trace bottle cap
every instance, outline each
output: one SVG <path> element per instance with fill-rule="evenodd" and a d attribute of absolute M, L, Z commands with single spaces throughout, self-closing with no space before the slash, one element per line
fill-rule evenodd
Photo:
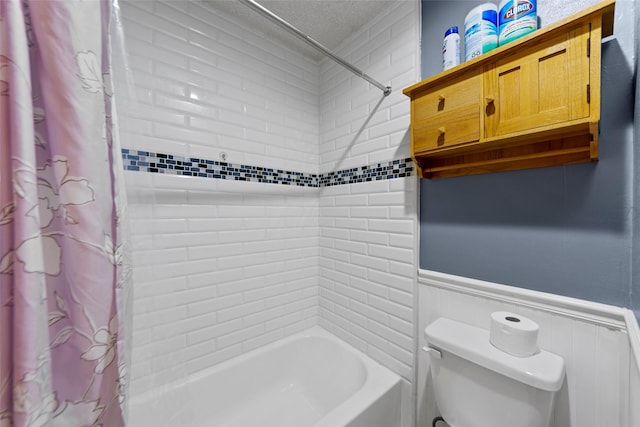
<path fill-rule="evenodd" d="M 445 37 L 453 33 L 456 33 L 456 35 L 459 31 L 457 26 L 453 26 L 448 29 L 447 29 L 445 33 Z"/>

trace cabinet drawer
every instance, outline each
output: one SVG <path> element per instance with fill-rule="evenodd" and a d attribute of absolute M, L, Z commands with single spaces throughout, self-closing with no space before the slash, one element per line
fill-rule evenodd
<path fill-rule="evenodd" d="M 413 149 L 415 153 L 425 152 L 455 145 L 478 141 L 480 136 L 480 128 L 479 124 L 480 110 L 479 105 L 472 105 L 463 108 L 459 108 L 453 111 L 443 112 L 434 117 L 429 118 L 419 123 L 415 122 L 412 127 L 412 137 L 414 142 Z"/>
<path fill-rule="evenodd" d="M 452 112 L 471 105 L 479 105 L 482 89 L 483 80 L 479 71 L 472 74 L 455 80 L 451 82 L 433 87 L 414 99 L 413 106 L 414 119 L 419 122 L 426 119 Z"/>

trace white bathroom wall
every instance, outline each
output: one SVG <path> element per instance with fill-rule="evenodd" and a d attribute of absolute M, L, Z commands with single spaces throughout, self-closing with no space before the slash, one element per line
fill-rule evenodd
<path fill-rule="evenodd" d="M 125 111 L 124 144 L 135 163 L 139 149 L 157 160 L 157 153 L 219 162 L 224 151 L 231 166 L 249 165 L 315 174 L 347 169 L 367 170 L 371 181 L 317 188 L 187 177 L 146 172 L 147 166 L 133 165 L 127 175 L 134 253 L 134 342 L 132 376 L 132 394 L 160 388 L 187 375 L 317 323 L 319 310 L 323 311 L 321 324 L 405 378 L 404 412 L 412 415 L 416 259 L 417 183 L 406 160 L 409 155 L 409 102 L 400 90 L 418 80 L 419 1 L 409 0 L 395 1 L 390 10 L 345 42 L 338 52 L 393 89 L 393 93 L 382 100 L 382 92 L 327 60 L 318 64 L 273 42 L 206 4 L 193 1 L 128 1 L 122 4 L 126 38 L 138 103 Z M 411 425 L 413 417 L 405 415 L 403 425 Z"/>
<path fill-rule="evenodd" d="M 321 193 L 320 282 L 320 324 L 403 377 L 408 381 L 412 381 L 414 342 L 415 247 L 416 243 L 415 232 L 416 180 L 412 178 L 397 179 L 324 188 Z"/>
<path fill-rule="evenodd" d="M 445 317 L 486 329 L 490 328 L 490 314 L 495 311 L 510 311 L 528 317 L 540 325 L 539 342 L 540 347 L 563 357 L 566 365 L 566 379 L 562 389 L 558 393 L 551 427 L 596 427 L 609 426 L 630 427 L 638 425 L 638 381 L 636 364 L 630 353 L 629 337 L 622 309 L 610 306 L 444 274 L 421 270 L 419 282 L 420 299 L 419 336 L 419 346 L 426 345 L 423 333 L 425 327 L 439 317 Z M 431 420 L 438 415 L 434 401 L 427 353 L 419 352 L 418 395 L 418 427 L 431 426 Z"/>
<path fill-rule="evenodd" d="M 640 425 L 640 405 L 636 404 L 640 401 L 640 326 L 633 311 L 627 310 L 625 317 L 629 336 L 631 355 L 630 359 L 629 394 L 629 427 Z"/>
<path fill-rule="evenodd" d="M 185 0 L 153 0 L 147 1 L 125 0 L 121 5 L 130 63 L 133 70 L 138 106 L 131 114 L 136 118 L 125 121 L 125 130 L 134 135 L 128 148 L 218 160 L 220 152 L 227 152 L 227 162 L 314 173 L 318 171 L 319 151 L 318 146 L 319 134 L 318 97 L 319 71 L 316 63 L 300 54 L 284 48 L 218 10 L 211 3 Z"/>
<path fill-rule="evenodd" d="M 127 177 L 134 246 L 134 318 L 132 388 L 134 394 L 158 387 L 317 323 L 318 301 L 318 205 L 316 192 L 305 188 L 283 192 L 273 189 L 271 193 L 262 187 L 271 185 L 176 177 L 137 172 L 127 172 Z"/>
<path fill-rule="evenodd" d="M 389 12 L 380 16 L 344 42 L 336 53 L 353 64 L 384 85 L 392 87 L 392 93 L 381 101 L 382 91 L 359 77 L 326 58 L 321 64 L 320 133 L 320 172 L 329 172 L 410 157 L 409 122 L 409 100 L 401 93 L 404 88 L 419 81 L 420 2 L 415 0 L 399 0 L 394 2 Z"/>
<path fill-rule="evenodd" d="M 317 323 L 318 301 L 319 204 L 317 188 L 177 176 L 131 170 L 127 175 L 134 254 L 134 338 L 131 394 L 158 388 L 174 380 Z M 125 148 L 191 158 L 218 160 L 221 152 L 227 153 L 227 162 L 317 174 L 319 157 L 318 66 L 314 62 L 272 42 L 206 4 L 193 1 L 123 1 L 122 12 L 138 106 L 128 106 L 123 123 Z"/>
<path fill-rule="evenodd" d="M 404 392 L 403 426 L 413 425 L 414 363 L 415 346 L 414 328 L 417 263 L 417 177 L 398 177 L 391 179 L 382 179 L 320 188 L 320 324 L 403 377 L 405 385 Z M 325 173 L 380 166 L 379 177 L 385 172 L 388 162 L 398 160 L 404 165 L 409 155 L 409 100 L 401 90 L 419 80 L 419 1 L 403 0 L 394 3 L 388 13 L 373 21 L 342 44 L 337 53 L 383 84 L 392 87 L 392 93 L 386 98 L 379 89 L 326 59 L 321 65 L 320 138 L 320 172 Z"/>
<path fill-rule="evenodd" d="M 640 425 L 640 405 L 636 404 L 640 401 L 640 371 L 638 368 L 638 363 L 631 363 L 630 372 L 630 386 L 629 401 L 635 403 L 629 405 L 629 426 L 636 426 Z"/>

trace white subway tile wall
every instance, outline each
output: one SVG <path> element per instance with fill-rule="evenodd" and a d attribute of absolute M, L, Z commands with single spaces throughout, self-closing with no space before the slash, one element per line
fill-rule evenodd
<path fill-rule="evenodd" d="M 127 173 L 134 246 L 134 339 L 132 381 L 132 394 L 154 389 L 296 331 L 317 324 L 319 228 L 317 188 L 291 189 L 281 185 L 226 182 L 134 172 Z M 226 152 L 228 162 L 317 174 L 319 157 L 318 64 L 257 35 L 205 3 L 181 1 L 124 1 L 122 6 L 127 46 L 136 89 L 137 105 L 128 105 L 123 123 L 125 148 L 192 158 L 220 161 L 220 152 Z"/>
<path fill-rule="evenodd" d="M 318 322 L 406 378 L 406 384 L 412 385 L 413 286 L 416 272 L 417 184 L 415 176 L 317 188 L 186 177 L 145 172 L 127 172 L 134 251 L 134 334 L 132 395 L 157 388 Z M 408 158 L 409 103 L 400 90 L 418 80 L 418 0 L 401 1 L 343 44 L 339 50 L 376 78 L 393 86 L 395 91 L 378 105 L 382 92 L 329 62 L 318 64 L 271 41 L 204 2 L 186 1 L 128 1 L 122 3 L 126 37 L 138 106 L 126 108 L 124 148 L 218 161 L 223 151 L 230 163 L 327 176 L 333 171 L 370 166 Z"/>
<path fill-rule="evenodd" d="M 403 0 L 395 3 L 389 12 L 376 18 L 365 28 L 347 39 L 336 52 L 382 84 L 392 88 L 392 93 L 383 99 L 382 91 L 331 61 L 326 59 L 321 62 L 320 103 L 320 173 L 410 157 L 409 123 L 410 105 L 401 90 L 419 80 L 419 1 Z"/>
<path fill-rule="evenodd" d="M 185 178 L 137 172 L 127 172 L 134 250 L 134 331 L 132 394 L 157 388 L 274 340 L 317 324 L 319 229 L 317 189 L 305 187 L 290 191 L 284 186 L 217 180 L 207 190 L 191 189 L 191 182 L 202 178 Z M 281 191 L 261 192 L 254 186 L 272 186 Z M 183 189 L 166 182 L 173 179 L 182 180 Z"/>
<path fill-rule="evenodd" d="M 320 324 L 403 377 L 413 385 L 414 323 L 414 300 L 417 272 L 417 178 L 411 177 L 389 180 L 322 188 L 320 192 Z M 320 173 L 409 157 L 409 140 L 410 106 L 401 90 L 419 80 L 418 52 L 419 2 L 401 1 L 395 3 L 388 13 L 380 16 L 342 44 L 337 53 L 383 84 L 392 87 L 392 93 L 384 99 L 382 91 L 328 60 L 321 62 L 320 128 L 321 132 Z"/>
<path fill-rule="evenodd" d="M 415 267 L 417 180 L 413 177 L 376 182 L 321 188 L 320 199 L 321 232 L 320 239 L 320 325 L 349 342 L 362 351 L 410 381 L 412 377 L 414 345 L 414 291 L 417 271 Z M 389 199 L 383 207 L 374 202 L 382 196 Z"/>
<path fill-rule="evenodd" d="M 319 118 L 318 111 L 319 70 L 316 63 L 300 54 L 284 48 L 247 28 L 233 18 L 216 10 L 212 3 L 192 1 L 128 1 L 122 3 L 122 12 L 127 46 L 135 79 L 137 106 L 130 107 L 123 124 L 126 131 L 125 148 L 218 160 L 221 152 L 226 152 L 228 162 L 312 173 L 317 173 L 319 160 Z"/>

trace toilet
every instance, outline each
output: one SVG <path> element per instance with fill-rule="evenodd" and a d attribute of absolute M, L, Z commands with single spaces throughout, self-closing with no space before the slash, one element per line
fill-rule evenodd
<path fill-rule="evenodd" d="M 439 318 L 424 329 L 427 346 L 422 348 L 429 353 L 436 402 L 443 418 L 450 427 L 548 427 L 552 414 L 556 393 L 563 385 L 565 374 L 565 365 L 562 357 L 543 350 L 529 357 L 515 357 L 491 345 L 489 338 L 489 331 L 445 318 Z"/>

